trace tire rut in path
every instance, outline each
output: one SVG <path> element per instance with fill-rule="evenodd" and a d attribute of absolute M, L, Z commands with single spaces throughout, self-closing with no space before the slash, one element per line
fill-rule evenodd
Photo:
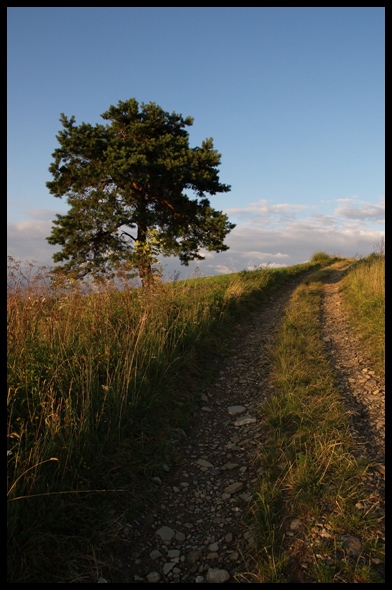
<path fill-rule="evenodd" d="M 357 453 L 366 455 L 371 461 L 385 465 L 385 381 L 372 370 L 372 364 L 364 351 L 361 343 L 351 330 L 343 309 L 341 298 L 339 292 L 339 283 L 345 269 L 332 271 L 325 283 L 324 296 L 321 311 L 321 321 L 323 329 L 323 338 L 339 389 L 345 401 L 351 416 L 351 431 L 358 446 Z"/>
<path fill-rule="evenodd" d="M 343 309 L 341 297 L 339 293 L 339 285 L 344 269 L 332 271 L 326 282 L 320 316 L 323 330 L 323 338 L 339 390 L 350 415 L 350 426 L 355 445 L 354 453 L 358 457 L 362 456 L 370 461 L 370 467 L 365 477 L 364 485 L 367 493 L 367 501 L 361 508 L 365 510 L 372 510 L 379 520 L 379 539 L 385 544 L 385 378 L 380 377 L 372 368 L 372 362 L 368 357 L 360 341 L 353 333 Z M 383 575 L 382 565 L 379 572 Z"/>
<path fill-rule="evenodd" d="M 336 385 L 346 409 L 350 416 L 350 428 L 354 443 L 354 453 L 356 457 L 364 457 L 370 461 L 371 466 L 364 475 L 362 480 L 365 500 L 354 507 L 364 512 L 372 512 L 377 517 L 379 529 L 377 533 L 380 544 L 385 543 L 385 460 L 384 435 L 385 415 L 384 411 L 385 391 L 385 381 L 377 376 L 360 342 L 353 333 L 343 309 L 339 288 L 339 283 L 348 265 L 336 270 L 331 270 L 325 274 L 323 281 L 323 295 L 320 312 L 321 335 L 334 377 Z M 313 583 L 319 581 L 312 578 L 310 565 L 316 560 L 327 566 L 333 566 L 337 572 L 344 572 L 347 559 L 359 559 L 364 539 L 352 534 L 352 530 L 336 531 L 330 522 L 330 516 L 337 508 L 333 505 L 325 503 L 324 512 L 315 519 L 313 514 L 298 523 L 299 527 L 294 532 L 290 531 L 284 541 L 284 549 L 290 562 L 291 582 L 296 583 Z M 343 544 L 347 549 L 329 550 L 322 556 L 314 548 L 327 544 L 334 546 L 337 540 L 336 548 Z M 384 569 L 381 560 L 374 558 L 370 564 L 371 568 L 377 570 L 380 578 L 384 578 Z"/>

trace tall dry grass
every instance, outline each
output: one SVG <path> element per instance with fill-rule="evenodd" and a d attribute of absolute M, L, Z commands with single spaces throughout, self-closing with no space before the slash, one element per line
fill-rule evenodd
<path fill-rule="evenodd" d="M 126 507 L 129 520 L 135 516 L 152 497 L 151 475 L 159 475 L 171 444 L 173 427 L 185 425 L 197 402 L 201 385 L 215 372 L 220 354 L 235 333 L 235 326 L 253 305 L 259 305 L 263 297 L 290 279 L 318 265 L 308 264 L 274 270 L 263 270 L 156 285 L 147 291 L 132 284 L 87 284 L 50 274 L 46 269 L 23 268 L 18 261 L 9 258 L 7 303 L 8 364 L 7 426 L 8 567 L 9 582 L 37 582 L 92 581 L 91 572 L 110 538 L 116 538 L 116 522 L 107 515 Z"/>

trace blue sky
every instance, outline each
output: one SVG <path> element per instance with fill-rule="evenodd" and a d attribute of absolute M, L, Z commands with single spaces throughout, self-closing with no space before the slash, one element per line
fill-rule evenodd
<path fill-rule="evenodd" d="M 345 256 L 364 256 L 371 252 L 384 234 L 385 158 L 385 8 L 196 8 L 36 8 L 7 8 L 8 64 L 7 93 L 8 253 L 16 258 L 34 260 L 39 264 L 52 264 L 51 256 L 58 248 L 46 243 L 55 214 L 67 212 L 66 201 L 53 198 L 44 184 L 51 179 L 48 170 L 57 141 L 60 113 L 76 116 L 76 123 L 103 123 L 100 114 L 119 101 L 134 98 L 140 103 L 153 101 L 166 110 L 195 118 L 189 129 L 191 146 L 200 145 L 203 139 L 213 136 L 215 148 L 222 154 L 220 181 L 231 186 L 231 192 L 211 197 L 212 207 L 225 211 L 237 226 L 225 239 L 230 248 L 226 253 L 210 253 L 199 265 L 202 276 L 233 272 L 265 263 L 277 267 L 305 262 L 318 250 Z M 181 270 L 181 278 L 189 277 L 196 264 L 183 268 L 177 260 L 163 259 L 167 274 Z"/>

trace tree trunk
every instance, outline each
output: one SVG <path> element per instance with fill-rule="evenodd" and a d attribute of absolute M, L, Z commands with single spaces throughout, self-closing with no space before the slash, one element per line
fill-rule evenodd
<path fill-rule="evenodd" d="M 146 262 L 140 263 L 138 268 L 139 274 L 140 280 L 141 278 L 142 287 L 145 288 L 151 286 L 151 285 L 153 281 L 153 276 L 151 264 L 147 261 Z"/>
<path fill-rule="evenodd" d="M 147 228 L 145 225 L 139 224 L 138 228 L 137 241 L 140 243 L 139 256 L 137 263 L 137 266 L 141 282 L 143 288 L 149 287 L 153 281 L 153 274 L 152 270 L 151 257 L 147 245 Z"/>

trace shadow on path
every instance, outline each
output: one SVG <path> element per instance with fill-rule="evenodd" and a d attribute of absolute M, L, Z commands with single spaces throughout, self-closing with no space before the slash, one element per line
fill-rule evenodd
<path fill-rule="evenodd" d="M 351 420 L 351 430 L 354 438 L 358 445 L 358 454 L 367 456 L 371 461 L 384 463 L 385 457 L 385 446 L 382 434 L 383 429 L 380 425 L 384 411 L 383 390 L 384 385 L 380 377 L 373 375 L 368 375 L 368 370 L 372 368 L 371 363 L 361 345 L 352 333 L 341 308 L 338 291 L 337 285 L 344 275 L 346 269 L 336 269 L 322 279 L 325 286 L 324 295 L 320 311 L 320 317 L 326 351 L 335 377 L 336 385 L 344 398 L 347 405 Z"/>

